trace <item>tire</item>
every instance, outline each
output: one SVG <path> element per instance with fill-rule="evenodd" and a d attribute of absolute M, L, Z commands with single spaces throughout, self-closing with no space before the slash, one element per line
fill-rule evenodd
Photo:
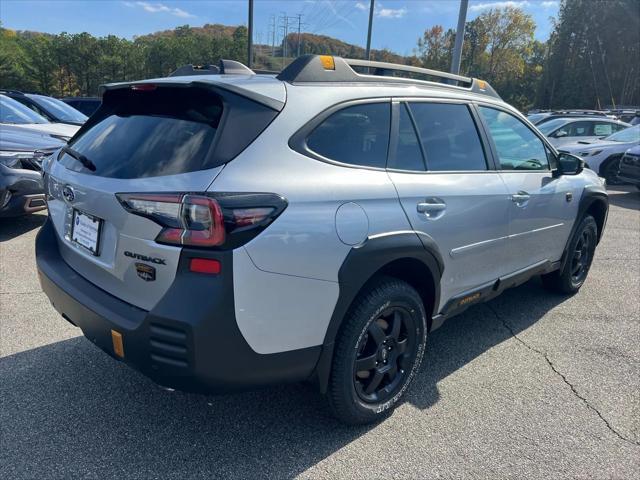
<path fill-rule="evenodd" d="M 614 156 L 614 157 L 607 159 L 602 165 L 600 169 L 600 176 L 606 179 L 607 185 L 618 185 L 624 183 L 618 179 L 618 172 L 620 163 L 622 156 Z"/>
<path fill-rule="evenodd" d="M 426 313 L 421 297 L 413 287 L 404 281 L 389 277 L 381 277 L 363 289 L 349 310 L 336 340 L 331 374 L 329 380 L 327 395 L 330 408 L 335 417 L 344 423 L 354 425 L 372 423 L 387 417 L 397 405 L 419 368 L 424 355 L 427 333 Z"/>
<path fill-rule="evenodd" d="M 586 215 L 580 222 L 569 244 L 566 255 L 567 255 L 564 267 L 560 270 L 547 274 L 541 276 L 544 286 L 550 290 L 558 293 L 567 294 L 576 294 L 582 286 L 588 274 L 593 258 L 597 241 L 597 225 L 595 219 L 590 215 Z"/>

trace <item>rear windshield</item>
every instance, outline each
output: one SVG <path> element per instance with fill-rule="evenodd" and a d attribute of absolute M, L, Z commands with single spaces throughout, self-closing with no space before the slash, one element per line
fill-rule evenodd
<path fill-rule="evenodd" d="M 69 169 L 111 178 L 136 178 L 179 174 L 208 168 L 208 162 L 223 109 L 221 98 L 212 92 L 200 89 L 182 88 L 159 88 L 152 91 L 134 91 L 126 89 L 114 92 L 109 103 L 85 131 L 70 143 L 71 148 L 86 157 L 95 167 L 94 171 L 89 171 L 75 158 L 65 153 L 58 160 Z"/>

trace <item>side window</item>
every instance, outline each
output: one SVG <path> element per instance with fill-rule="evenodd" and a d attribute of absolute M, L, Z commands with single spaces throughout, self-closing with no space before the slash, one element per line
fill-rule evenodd
<path fill-rule="evenodd" d="M 468 106 L 460 104 L 447 104 L 412 102 L 410 105 L 425 152 L 427 167 L 429 171 L 479 171 L 487 170 L 487 164 L 479 136 Z"/>
<path fill-rule="evenodd" d="M 399 106 L 400 111 L 399 120 L 399 128 L 397 146 L 395 157 L 387 167 L 401 170 L 420 171 L 425 171 L 425 165 L 419 141 L 407 108 L 406 103 Z"/>
<path fill-rule="evenodd" d="M 592 130 L 593 122 L 572 122 L 568 127 L 568 136 L 572 137 L 575 136 L 588 136 L 592 135 Z"/>
<path fill-rule="evenodd" d="M 488 127 L 496 147 L 501 170 L 549 170 L 549 164 L 544 143 L 521 121 L 511 114 L 490 107 L 479 107 L 480 111 Z"/>
<path fill-rule="evenodd" d="M 307 139 L 307 145 L 310 150 L 328 159 L 351 165 L 385 168 L 388 148 L 390 127 L 390 103 L 370 103 L 347 107 L 332 114 L 313 130 Z"/>
<path fill-rule="evenodd" d="M 611 123 L 596 123 L 594 127 L 594 136 L 606 136 L 610 135 L 616 131 L 613 128 L 613 124 Z"/>

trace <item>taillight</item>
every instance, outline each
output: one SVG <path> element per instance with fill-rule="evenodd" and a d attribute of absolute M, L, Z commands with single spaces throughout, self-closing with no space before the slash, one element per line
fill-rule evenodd
<path fill-rule="evenodd" d="M 226 193 L 204 194 L 178 193 L 127 193 L 116 196 L 125 209 L 131 213 L 148 218 L 164 227 L 155 239 L 158 243 L 199 247 L 235 248 L 245 243 L 262 231 L 283 211 L 287 204 L 283 198 L 274 194 L 250 193 Z"/>

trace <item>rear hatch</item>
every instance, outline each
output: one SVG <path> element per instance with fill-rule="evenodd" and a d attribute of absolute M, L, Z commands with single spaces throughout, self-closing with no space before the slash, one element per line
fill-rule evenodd
<path fill-rule="evenodd" d="M 101 106 L 66 147 L 48 161 L 44 169 L 49 211 L 59 240 L 62 257 L 76 272 L 107 292 L 138 307 L 149 310 L 157 303 L 173 282 L 183 244 L 216 241 L 204 234 L 214 231 L 213 220 L 207 225 L 208 214 L 215 215 L 217 206 L 201 197 L 225 165 L 249 145 L 272 121 L 284 104 L 284 87 L 278 80 L 243 77 L 236 80 L 220 77 L 215 80 L 208 78 L 168 79 L 107 86 Z M 187 220 L 195 225 L 193 237 L 186 236 Z"/>

